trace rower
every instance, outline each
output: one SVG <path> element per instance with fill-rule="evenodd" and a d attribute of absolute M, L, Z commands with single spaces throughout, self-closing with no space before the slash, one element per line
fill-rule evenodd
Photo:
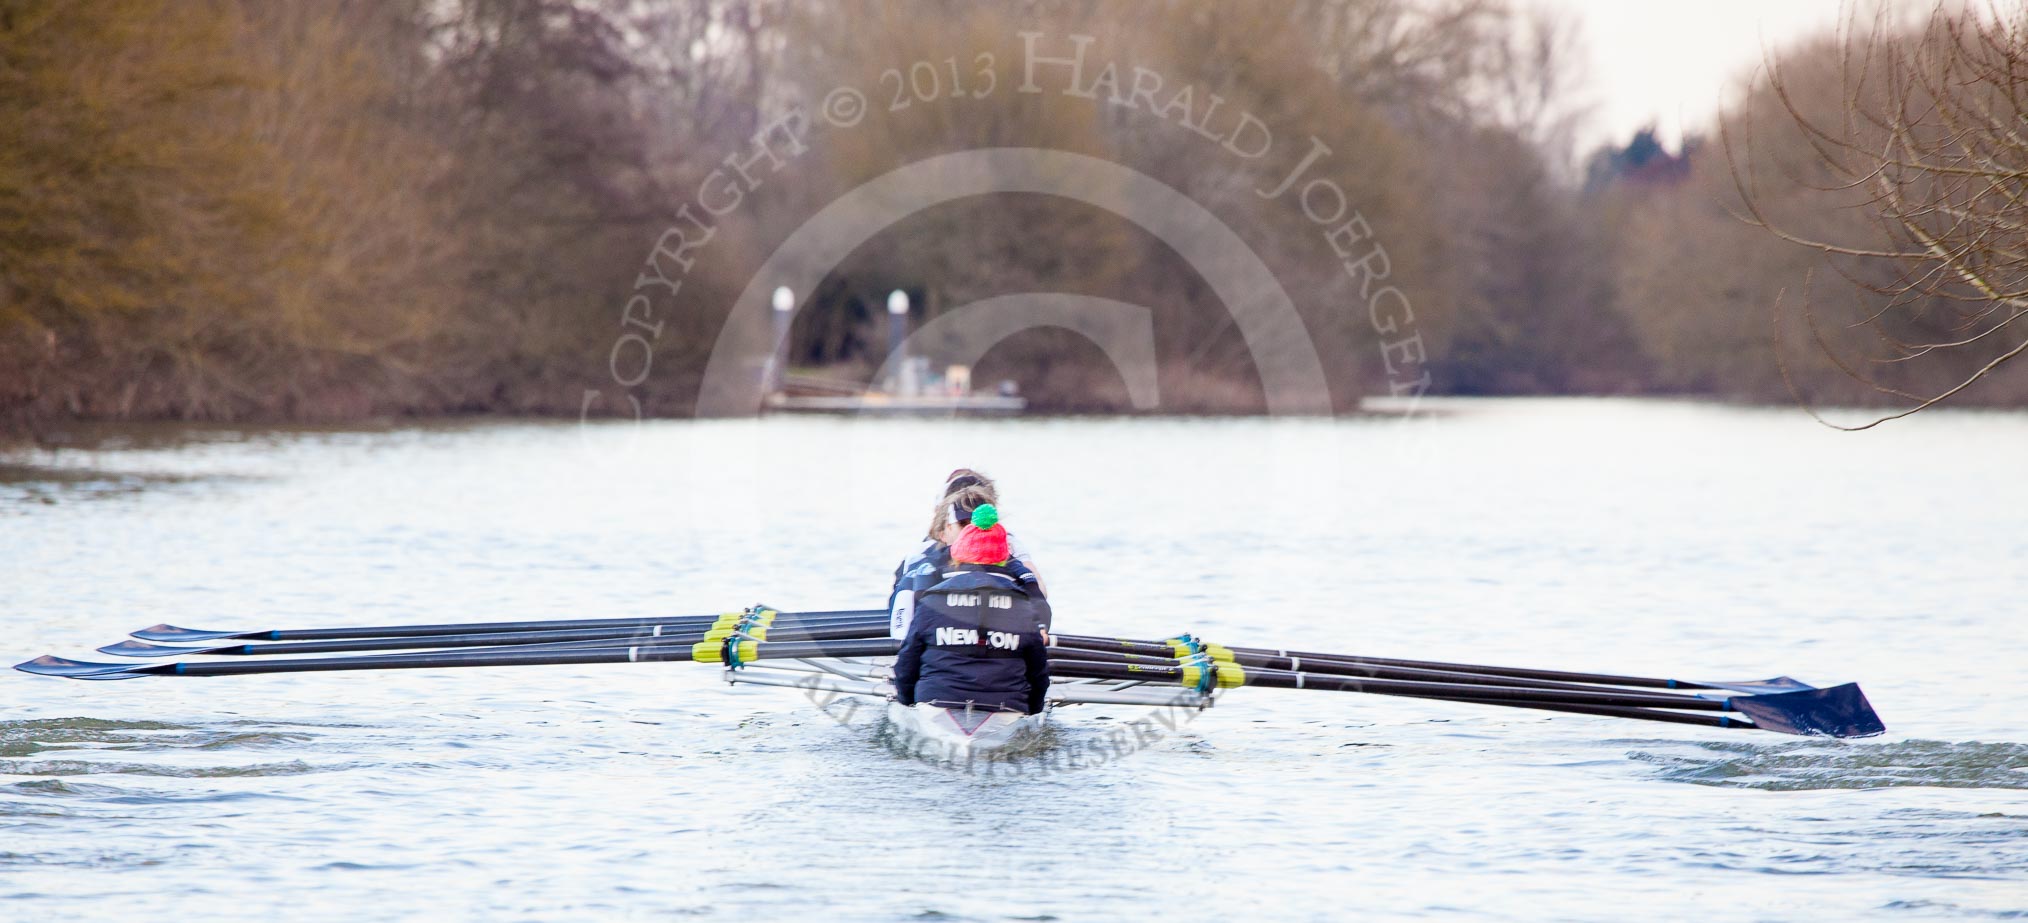
<path fill-rule="evenodd" d="M 890 636 L 898 640 L 906 637 L 916 596 L 942 579 L 941 573 L 950 566 L 950 546 L 960 535 L 975 509 L 984 504 L 999 504 L 997 488 L 991 479 L 971 469 L 959 467 L 949 475 L 941 491 L 924 544 L 904 560 L 896 569 L 889 600 Z M 1033 582 L 1039 594 L 1043 588 L 1039 577 L 1035 574 L 1032 557 L 1014 535 L 1008 533 L 1007 540 L 1012 560 L 1009 565 L 1016 570 L 1024 582 Z"/>
<path fill-rule="evenodd" d="M 984 503 L 965 515 L 967 522 L 950 548 L 951 564 L 939 581 L 916 597 L 913 617 L 892 669 L 896 700 L 906 707 L 922 703 L 940 707 L 1004 710 L 1035 714 L 1042 711 L 1049 686 L 1047 632 L 1052 614 L 1038 584 L 1016 568 L 996 506 Z"/>

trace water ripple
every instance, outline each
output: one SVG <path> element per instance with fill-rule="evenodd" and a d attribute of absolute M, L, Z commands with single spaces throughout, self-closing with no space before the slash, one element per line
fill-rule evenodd
<path fill-rule="evenodd" d="M 204 766 L 186 767 L 141 763 L 82 760 L 51 759 L 47 760 L 0 760 L 0 775 L 39 776 L 66 776 L 112 774 L 196 779 L 280 776 L 333 771 L 342 767 L 315 765 L 299 760 L 271 763 L 225 766 Z"/>
<path fill-rule="evenodd" d="M 1628 754 L 1631 759 L 1659 766 L 1662 779 L 1696 784 L 1777 791 L 1867 789 L 1916 786 L 1927 787 L 2028 790 L 2028 745 L 2014 743 L 1958 742 L 1911 740 L 1887 743 L 1808 741 L 1761 745 L 1728 743 L 1677 744 L 1670 750 L 1637 750 Z"/>

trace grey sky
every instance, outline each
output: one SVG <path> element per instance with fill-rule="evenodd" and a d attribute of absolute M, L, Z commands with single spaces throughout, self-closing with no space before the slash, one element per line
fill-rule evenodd
<path fill-rule="evenodd" d="M 1686 127 L 1694 132 L 1704 126 L 1737 86 L 1763 62 L 1763 48 L 1777 48 L 1818 30 L 1833 28 L 1841 18 L 1841 0 L 1700 0 L 1694 4 L 1653 0 L 1537 0 L 1550 7 L 1567 9 L 1579 18 L 1590 55 L 1587 80 L 1596 108 L 1580 136 L 1580 152 L 1610 140 L 1621 142 L 1643 125 L 1655 123 L 1664 142 L 1674 148 Z"/>

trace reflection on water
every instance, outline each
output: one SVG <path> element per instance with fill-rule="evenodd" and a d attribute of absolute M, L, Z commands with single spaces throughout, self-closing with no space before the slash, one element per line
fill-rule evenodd
<path fill-rule="evenodd" d="M 333 917 L 368 906 L 418 918 L 542 919 L 665 915 L 1084 919 L 1261 907 L 1299 918 L 1371 913 L 1621 919 L 1636 905 L 1720 918 L 2020 917 L 2028 901 L 2028 724 L 2014 690 L 2028 646 L 2019 611 L 2028 415 L 1938 413 L 1862 437 L 1828 433 L 1787 412 L 1626 401 L 1465 402 L 1420 419 L 904 421 L 788 418 L 624 426 L 512 423 L 350 430 L 99 428 L 64 447 L 11 453 L 0 478 L 0 623 L 13 657 L 81 653 L 158 621 L 212 629 L 716 612 L 760 602 L 791 609 L 878 606 L 892 565 L 923 527 L 933 486 L 952 466 L 979 465 L 1002 480 L 1008 525 L 1037 550 L 1064 630 L 1139 638 L 1190 632 L 1231 643 L 1648 674 L 1861 681 L 1891 727 L 1883 739 L 1837 742 L 1311 691 L 1245 689 L 1125 757 L 1069 767 L 1062 753 L 1103 748 L 1138 710 L 1091 705 L 1059 712 L 1027 772 L 958 772 L 892 752 L 873 721 L 840 722 L 792 690 L 728 687 L 706 666 L 661 664 L 84 683 L 0 675 L 0 902 L 21 919 L 137 915 Z"/>

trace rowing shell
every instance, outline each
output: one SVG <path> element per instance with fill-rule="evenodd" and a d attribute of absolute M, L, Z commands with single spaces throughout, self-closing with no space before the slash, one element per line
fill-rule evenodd
<path fill-rule="evenodd" d="M 925 758 L 960 761 L 987 753 L 1018 748 L 1039 738 L 1049 715 L 1056 708 L 1069 705 L 1108 704 L 1163 708 L 1201 709 L 1211 706 L 1214 695 L 1131 679 L 1061 678 L 1052 682 L 1047 697 L 1047 710 L 1041 715 L 982 709 L 948 708 L 922 703 L 911 707 L 892 701 L 892 658 L 836 658 L 802 658 L 750 663 L 725 673 L 726 682 L 736 685 L 766 685 L 798 688 L 828 710 L 828 697 L 848 696 L 887 700 L 885 714 L 896 744 Z"/>
<path fill-rule="evenodd" d="M 910 749 L 921 749 L 925 746 L 936 752 L 959 757 L 975 753 L 994 751 L 1030 741 L 1041 735 L 1043 716 L 1010 711 L 942 707 L 925 703 L 907 706 L 897 702 L 888 702 L 887 719 Z"/>

